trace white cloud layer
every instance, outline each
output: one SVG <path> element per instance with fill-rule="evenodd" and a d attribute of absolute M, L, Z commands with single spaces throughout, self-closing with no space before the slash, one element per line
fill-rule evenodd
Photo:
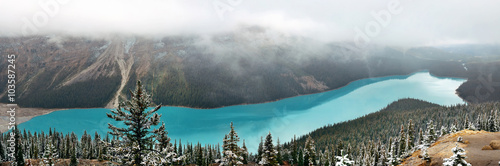
<path fill-rule="evenodd" d="M 0 36 L 39 35 L 60 35 L 91 36 L 95 37 L 118 34 L 125 35 L 158 36 L 185 34 L 208 34 L 229 31 L 241 25 L 256 25 L 272 29 L 284 33 L 309 37 L 322 41 L 358 41 L 392 45 L 427 45 L 453 43 L 497 43 L 500 39 L 500 1 L 490 0 L 467 1 L 463 0 L 443 0 L 439 1 L 423 0 L 380 0 L 376 1 L 368 0 L 306 0 L 176 0 L 20 0 L 0 0 Z M 363 38 L 355 31 L 357 27 L 362 33 Z M 390 12 L 393 7 L 399 12 Z M 380 14 L 379 20 L 375 15 Z"/>

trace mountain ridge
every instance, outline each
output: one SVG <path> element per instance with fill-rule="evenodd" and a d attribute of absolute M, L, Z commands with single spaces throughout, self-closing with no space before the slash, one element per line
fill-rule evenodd
<path fill-rule="evenodd" d="M 123 98 L 128 96 L 128 90 L 133 88 L 137 80 L 142 80 L 147 90 L 152 92 L 154 102 L 158 104 L 199 108 L 213 108 L 231 105 L 261 103 L 301 95 L 322 92 L 338 88 L 358 79 L 396 75 L 404 75 L 427 69 L 431 74 L 439 76 L 468 77 L 467 72 L 459 61 L 421 59 L 417 57 L 418 49 L 402 51 L 388 47 L 369 47 L 364 50 L 356 50 L 345 43 L 322 44 L 306 38 L 274 34 L 265 30 L 253 31 L 244 29 L 238 32 L 216 35 L 210 37 L 196 36 L 173 36 L 155 39 L 136 37 L 129 38 L 119 37 L 111 39 L 61 38 L 48 36 L 8 38 L 0 39 L 0 52 L 17 54 L 19 57 L 16 62 L 19 67 L 18 86 L 18 102 L 23 107 L 61 108 L 113 107 Z M 86 96 L 79 101 L 66 101 L 75 94 Z M 5 84 L 6 76 L 1 76 L 0 84 Z M 6 63 L 4 55 L 0 64 Z M 80 89 L 73 86 L 79 82 Z M 5 95 L 0 101 L 6 102 Z M 0 86 L 0 90 L 4 91 L 4 86 Z M 107 86 L 96 86 L 100 84 Z"/>

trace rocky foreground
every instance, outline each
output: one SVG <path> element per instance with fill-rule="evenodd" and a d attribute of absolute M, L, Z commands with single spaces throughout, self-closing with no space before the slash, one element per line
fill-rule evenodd
<path fill-rule="evenodd" d="M 432 158 L 428 161 L 423 160 L 421 150 L 414 152 L 411 157 L 407 158 L 401 165 L 406 166 L 426 166 L 443 165 L 443 159 L 448 158 L 453 155 L 451 149 L 455 147 L 457 142 L 458 146 L 464 148 L 466 153 L 467 158 L 465 160 L 472 165 L 483 166 L 498 166 L 500 161 L 500 132 L 473 131 L 471 130 L 463 130 L 456 133 L 448 134 L 440 138 L 428 148 L 428 155 Z M 458 143 L 457 141 L 458 137 L 462 137 L 463 141 Z"/>

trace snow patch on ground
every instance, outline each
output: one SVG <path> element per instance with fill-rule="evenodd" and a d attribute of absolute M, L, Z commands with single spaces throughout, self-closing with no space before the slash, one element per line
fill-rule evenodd
<path fill-rule="evenodd" d="M 166 45 L 164 43 L 160 41 L 160 42 L 154 44 L 154 49 L 156 50 L 164 47 Z"/>
<path fill-rule="evenodd" d="M 136 38 L 134 37 L 132 38 L 130 38 L 125 41 L 124 45 L 125 53 L 128 54 L 129 54 L 129 51 L 131 47 L 135 44 L 136 40 Z"/>
<path fill-rule="evenodd" d="M 167 54 L 167 52 L 159 52 L 161 53 L 157 53 L 155 56 L 155 60 L 160 59 L 166 56 Z"/>

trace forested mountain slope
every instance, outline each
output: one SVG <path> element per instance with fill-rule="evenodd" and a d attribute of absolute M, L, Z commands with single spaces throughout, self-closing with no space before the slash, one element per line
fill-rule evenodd
<path fill-rule="evenodd" d="M 376 165 L 377 162 L 381 165 L 397 165 L 402 162 L 408 157 L 411 157 L 414 152 L 421 152 L 430 146 L 429 154 L 435 155 L 431 148 L 440 141 L 439 137 L 465 129 L 472 130 L 481 130 L 477 133 L 497 132 L 500 131 L 500 118 L 497 113 L 500 108 L 500 103 L 484 103 L 468 105 L 445 106 L 440 106 L 420 100 L 412 99 L 402 99 L 389 105 L 385 108 L 377 112 L 352 120 L 319 128 L 305 136 L 300 137 L 284 144 L 284 148 L 289 150 L 290 155 L 301 153 L 302 149 L 304 149 L 308 138 L 314 140 L 316 151 L 317 163 L 324 164 L 325 161 L 333 159 L 326 154 L 334 156 L 339 156 L 341 150 L 344 150 L 345 154 L 349 154 L 351 160 L 355 161 L 356 165 Z M 430 156 L 432 162 L 442 163 L 443 157 Z M 486 141 L 481 144 L 487 145 L 491 142 Z M 451 147 L 447 147 L 445 151 L 451 151 Z M 483 162 L 478 157 L 475 161 Z M 455 141 L 458 137 L 454 137 Z"/>
<path fill-rule="evenodd" d="M 158 104 L 210 108 L 237 104 L 266 102 L 288 97 L 325 91 L 341 87 L 354 80 L 372 77 L 407 74 L 422 70 L 429 70 L 432 74 L 442 76 L 467 77 L 471 70 L 467 71 L 457 59 L 431 59 L 420 55 L 435 51 L 437 53 L 443 51 L 416 49 L 405 50 L 382 46 L 370 46 L 360 50 L 349 43 L 323 43 L 307 38 L 282 34 L 259 27 L 246 27 L 233 32 L 209 36 L 184 35 L 159 38 L 123 37 L 117 36 L 100 39 L 78 38 L 54 36 L 39 36 L 8 38 L 0 38 L 0 65 L 6 66 L 8 54 L 17 54 L 17 91 L 18 103 L 24 107 L 63 108 L 86 107 L 114 107 L 118 99 L 124 98 L 133 87 L 136 80 L 143 80 L 148 91 L 152 92 L 154 102 Z M 6 79 L 6 68 L 0 68 L 0 92 L 5 92 Z M 2 102 L 6 102 L 5 93 L 0 95 Z M 460 93 L 466 95 L 472 91 L 464 90 Z"/>
<path fill-rule="evenodd" d="M 369 140 L 376 141 L 386 142 L 392 137 L 396 137 L 399 133 L 402 125 L 406 126 L 411 118 L 416 129 L 425 129 L 429 120 L 433 120 L 433 124 L 437 126 L 449 126 L 454 125 L 458 128 L 464 127 L 464 123 L 466 116 L 469 122 L 476 122 L 478 117 L 486 119 L 483 115 L 493 110 L 498 110 L 500 106 L 498 102 L 494 103 L 486 103 L 470 105 L 461 105 L 445 107 L 417 99 L 401 99 L 390 104 L 385 108 L 379 111 L 349 121 L 328 125 L 318 129 L 308 134 L 316 141 L 316 145 L 323 148 L 327 145 L 334 145 L 340 143 L 344 145 L 351 144 L 353 147 Z M 307 136 L 303 136 L 296 139 L 298 144 L 303 144 Z"/>

